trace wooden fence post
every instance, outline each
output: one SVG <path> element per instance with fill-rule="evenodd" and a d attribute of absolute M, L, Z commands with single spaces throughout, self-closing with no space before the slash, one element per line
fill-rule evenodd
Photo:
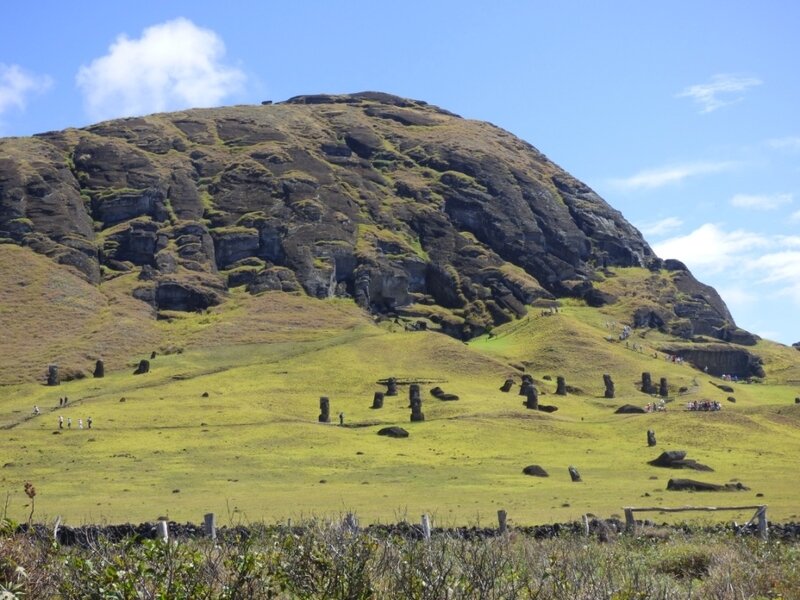
<path fill-rule="evenodd" d="M 500 534 L 505 534 L 507 531 L 507 512 L 502 509 L 497 512 L 498 517 L 499 531 Z"/>
<path fill-rule="evenodd" d="M 209 537 L 213 540 L 216 540 L 216 521 L 214 513 L 208 513 L 204 515 L 204 531 L 205 535 Z"/>
<path fill-rule="evenodd" d="M 168 525 L 168 521 L 164 518 L 160 518 L 157 525 L 157 538 L 165 542 L 167 542 L 169 538 Z"/>
<path fill-rule="evenodd" d="M 626 523 L 626 531 L 631 533 L 635 532 L 635 528 L 636 526 L 632 508 L 624 508 L 624 511 Z"/>
<path fill-rule="evenodd" d="M 758 515 L 758 521 L 757 526 L 760 539 L 766 542 L 768 538 L 767 517 L 767 509 L 766 505 L 763 506 L 759 507 L 757 515 Z"/>
<path fill-rule="evenodd" d="M 423 514 L 421 523 L 423 532 L 423 537 L 426 541 L 430 540 L 431 534 L 431 528 L 430 519 L 427 514 Z"/>

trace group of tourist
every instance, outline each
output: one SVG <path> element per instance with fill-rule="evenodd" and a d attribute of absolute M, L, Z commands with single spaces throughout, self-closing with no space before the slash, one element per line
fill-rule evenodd
<path fill-rule="evenodd" d="M 656 402 L 648 403 L 645 407 L 645 411 L 649 413 L 654 412 L 662 412 L 666 411 L 666 402 L 662 399 Z"/>
<path fill-rule="evenodd" d="M 692 411 L 720 411 L 722 407 L 720 402 L 707 400 L 708 401 L 692 401 L 688 402 L 686 406 L 687 410 Z"/>
<path fill-rule="evenodd" d="M 67 429 L 72 429 L 72 418 L 70 417 L 65 418 L 59 414 L 58 421 L 59 429 L 63 430 L 66 422 Z M 77 429 L 84 430 L 84 422 L 83 418 L 77 418 Z M 92 430 L 93 422 L 92 416 L 86 418 L 86 427 Z M 33 415 L 38 416 L 42 413 L 38 405 L 34 405 L 33 410 Z M 59 398 L 59 406 L 64 407 L 67 402 L 67 397 L 63 398 Z"/>

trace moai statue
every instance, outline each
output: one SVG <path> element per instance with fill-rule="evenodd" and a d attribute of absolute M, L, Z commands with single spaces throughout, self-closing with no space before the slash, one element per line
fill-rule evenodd
<path fill-rule="evenodd" d="M 648 372 L 643 372 L 642 375 L 641 391 L 648 394 L 653 394 L 655 391 L 652 381 L 651 374 Z"/>
<path fill-rule="evenodd" d="M 152 360 L 156 358 L 157 354 L 157 352 L 152 350 L 150 358 Z"/>
<path fill-rule="evenodd" d="M 557 376 L 557 384 L 556 395 L 560 395 L 563 396 L 567 395 L 565 379 L 563 376 Z"/>
<path fill-rule="evenodd" d="M 142 359 L 133 374 L 136 375 L 141 374 L 148 373 L 150 369 L 150 364 L 148 360 Z"/>
<path fill-rule="evenodd" d="M 384 392 L 375 392 L 373 399 L 372 409 L 379 409 L 383 408 L 384 396 Z"/>
<path fill-rule="evenodd" d="M 531 375 L 527 374 L 523 374 L 519 391 L 519 395 L 523 396 L 527 398 L 528 394 L 530 390 L 533 386 L 533 379 Z"/>
<path fill-rule="evenodd" d="M 330 423 L 330 402 L 328 397 L 320 397 L 319 403 L 320 407 L 320 414 L 317 420 L 322 423 Z"/>
<path fill-rule="evenodd" d="M 526 408 L 534 410 L 538 410 L 539 406 L 538 399 L 538 395 L 537 391 L 535 387 L 531 385 L 529 389 L 527 399 L 525 403 Z"/>
<path fill-rule="evenodd" d="M 580 475 L 577 469 L 573 466 L 569 466 L 568 469 L 572 482 L 581 482 L 582 480 Z"/>
<path fill-rule="evenodd" d="M 48 365 L 47 386 L 56 386 L 60 385 L 59 369 L 57 365 Z"/>
<path fill-rule="evenodd" d="M 397 396 L 397 385 L 396 378 L 392 377 L 387 380 L 387 389 L 386 396 Z"/>
<path fill-rule="evenodd" d="M 425 420 L 424 415 L 421 409 L 422 402 L 419 390 L 419 386 L 416 384 L 412 384 L 409 390 L 411 414 L 410 418 L 411 422 L 420 422 Z"/>
<path fill-rule="evenodd" d="M 503 385 L 501 386 L 500 391 L 505 392 L 509 392 L 511 388 L 512 388 L 514 383 L 513 379 L 506 379 Z"/>
<path fill-rule="evenodd" d="M 419 384 L 411 384 L 409 387 L 409 407 L 412 407 L 416 401 L 421 402 L 420 389 Z"/>
<path fill-rule="evenodd" d="M 667 378 L 662 377 L 660 380 L 659 391 L 659 395 L 662 397 L 668 397 L 669 393 L 668 388 L 668 383 Z"/>
<path fill-rule="evenodd" d="M 104 378 L 104 365 L 103 360 L 97 360 L 93 375 L 94 378 Z"/>
<path fill-rule="evenodd" d="M 649 447 L 652 447 L 656 446 L 656 436 L 654 430 L 648 430 L 647 433 L 647 442 Z"/>
<path fill-rule="evenodd" d="M 603 378 L 605 388 L 604 397 L 608 399 L 613 399 L 615 396 L 615 388 L 614 384 L 610 375 L 604 373 Z"/>

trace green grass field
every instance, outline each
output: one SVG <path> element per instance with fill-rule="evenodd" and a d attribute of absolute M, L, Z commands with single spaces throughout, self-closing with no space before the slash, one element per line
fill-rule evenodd
<path fill-rule="evenodd" d="M 31 510 L 22 487 L 27 480 L 36 486 L 35 520 L 61 516 L 68 523 L 142 521 L 165 515 L 173 519 L 198 521 L 205 512 L 216 512 L 222 520 L 279 520 L 357 512 L 363 520 L 387 522 L 430 512 L 438 525 L 493 522 L 498 508 L 507 510 L 512 523 L 527 524 L 576 519 L 588 512 L 602 517 L 621 515 L 623 506 L 742 505 L 768 503 L 771 520 L 797 519 L 796 451 L 800 444 L 800 405 L 794 405 L 797 351 L 764 341 L 757 349 L 769 363 L 764 384 L 735 384 L 735 405 L 701 371 L 653 357 L 661 338 L 651 331 L 636 331 L 631 339 L 644 347 L 638 352 L 613 339 L 606 323 L 625 320 L 624 305 L 600 311 L 567 301 L 556 315 L 532 314 L 467 344 L 434 332 L 407 332 L 391 322 L 376 324 L 349 301 L 322 301 L 276 293 L 254 297 L 235 293 L 229 302 L 206 313 L 150 323 L 146 340 L 158 353 L 148 374 L 132 376 L 133 365 L 147 355 L 140 337 L 125 362 L 119 358 L 125 349 L 116 347 L 117 365 L 104 379 L 77 379 L 55 387 L 19 382 L 0 387 L 0 485 L 10 517 L 23 521 Z M 386 389 L 376 381 L 390 376 L 438 382 L 422 385 L 424 423 L 410 423 L 407 385 L 380 410 L 370 409 L 373 392 Z M 643 370 L 669 379 L 673 400 L 664 414 L 616 415 L 613 410 L 624 403 L 642 406 L 653 399 L 636 389 Z M 527 411 L 518 393 L 498 391 L 506 376 L 518 378 L 523 367 L 537 379 L 541 403 L 560 407 L 552 414 Z M 645 464 L 665 449 L 687 449 L 689 457 L 714 467 L 713 474 L 659 469 Z M 751 491 L 720 493 L 666 492 L 670 477 L 685 477 L 720 483 L 742 481 Z M 687 400 L 722 401 L 721 413 L 685 412 Z M 376 436 L 378 428 L 399 424 L 411 433 L 406 440 Z M 318 424 L 319 396 L 330 396 L 333 424 Z M 427 393 L 435 384 L 461 397 L 457 402 L 440 402 Z M 603 399 L 602 373 L 612 374 L 618 394 L 614 400 Z M 554 395 L 557 374 L 579 390 L 565 397 Z M 549 479 L 524 476 L 522 468 L 537 463 L 550 473 Z M 567 466 L 579 468 L 584 483 L 571 483 Z M 92 416 L 94 429 L 77 430 L 77 419 Z M 646 429 L 655 429 L 659 446 L 647 448 Z M 72 418 L 72 429 L 58 430 L 58 415 Z M 752 510 L 717 518 L 747 520 Z M 69 396 L 69 406 L 59 409 L 59 397 Z M 338 426 L 338 412 L 345 414 L 345 427 Z"/>

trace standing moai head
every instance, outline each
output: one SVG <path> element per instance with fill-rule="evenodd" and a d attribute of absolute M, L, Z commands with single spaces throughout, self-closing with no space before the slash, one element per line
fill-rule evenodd
<path fill-rule="evenodd" d="M 514 383 L 513 379 L 506 379 L 503 385 L 501 386 L 500 391 L 505 392 L 509 392 L 511 388 L 512 388 Z"/>
<path fill-rule="evenodd" d="M 652 383 L 651 373 L 647 372 L 643 372 L 641 378 L 641 391 L 645 393 L 651 394 L 655 392 L 655 389 Z"/>
<path fill-rule="evenodd" d="M 538 401 L 538 394 L 536 389 L 532 384 L 529 388 L 527 398 L 525 404 L 526 408 L 534 410 L 538 410 L 539 406 Z"/>
<path fill-rule="evenodd" d="M 151 360 L 156 358 L 157 354 L 157 352 L 156 351 L 152 351 L 150 357 Z"/>
<path fill-rule="evenodd" d="M 666 397 L 669 395 L 668 384 L 667 378 L 662 377 L 660 380 L 659 391 L 659 395 L 662 397 Z"/>
<path fill-rule="evenodd" d="M 656 436 L 654 430 L 648 430 L 647 433 L 647 442 L 649 447 L 657 446 L 656 445 Z"/>
<path fill-rule="evenodd" d="M 573 466 L 569 466 L 568 469 L 572 482 L 581 482 L 582 480 L 580 475 L 577 469 Z"/>
<path fill-rule="evenodd" d="M 522 396 L 527 397 L 530 391 L 533 387 L 533 384 L 528 381 L 523 380 L 520 387 L 518 394 Z"/>
<path fill-rule="evenodd" d="M 397 396 L 397 383 L 396 378 L 390 377 L 387 381 L 387 389 L 386 396 Z"/>
<path fill-rule="evenodd" d="M 568 394 L 567 393 L 565 379 L 563 376 L 557 376 L 557 384 L 556 395 L 560 395 L 564 396 Z"/>
<path fill-rule="evenodd" d="M 319 422 L 326 423 L 330 423 L 330 402 L 328 397 L 320 397 L 319 402 L 320 410 L 320 414 L 318 418 Z"/>
<path fill-rule="evenodd" d="M 420 388 L 418 384 L 411 384 L 409 387 L 409 407 L 413 408 L 415 404 L 420 404 L 421 402 Z"/>
<path fill-rule="evenodd" d="M 55 386 L 60 385 L 59 369 L 57 365 L 48 365 L 47 386 Z"/>
<path fill-rule="evenodd" d="M 93 374 L 93 378 L 104 378 L 104 364 L 102 360 L 97 360 Z"/>
<path fill-rule="evenodd" d="M 615 396 L 615 389 L 614 384 L 610 375 L 608 374 L 604 374 L 603 379 L 605 387 L 604 397 L 608 399 L 613 399 Z"/>
<path fill-rule="evenodd" d="M 150 364 L 148 360 L 142 359 L 133 374 L 136 375 L 141 374 L 148 373 L 150 369 Z"/>
<path fill-rule="evenodd" d="M 384 396 L 384 392 L 375 392 L 374 394 L 372 407 L 371 408 L 375 409 L 379 409 L 383 408 Z"/>

